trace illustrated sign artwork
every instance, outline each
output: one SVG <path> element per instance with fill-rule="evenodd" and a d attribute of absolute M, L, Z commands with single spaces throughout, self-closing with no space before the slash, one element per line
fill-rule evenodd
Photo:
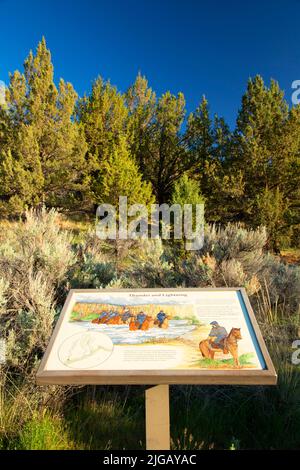
<path fill-rule="evenodd" d="M 102 290 L 77 290 L 71 291 L 38 373 L 38 382 L 45 383 L 211 383 L 276 383 L 276 374 L 247 297 L 243 289 L 170 289 L 122 290 L 104 289 Z"/>

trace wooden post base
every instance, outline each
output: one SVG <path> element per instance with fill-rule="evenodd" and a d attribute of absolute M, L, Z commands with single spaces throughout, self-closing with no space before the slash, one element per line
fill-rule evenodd
<path fill-rule="evenodd" d="M 145 395 L 146 426 L 146 450 L 170 450 L 170 427 L 169 404 L 169 385 L 157 385 L 146 390 Z"/>

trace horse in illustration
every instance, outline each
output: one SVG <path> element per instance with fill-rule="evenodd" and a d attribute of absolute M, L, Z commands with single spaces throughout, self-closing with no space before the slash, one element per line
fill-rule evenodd
<path fill-rule="evenodd" d="M 221 342 L 217 344 L 213 344 L 210 338 L 203 340 L 199 343 L 199 348 L 201 353 L 204 358 L 213 359 L 216 352 L 221 352 L 224 354 L 231 354 L 233 358 L 235 367 L 240 367 L 238 349 L 238 341 L 242 339 L 240 328 L 232 328 L 230 332 Z"/>

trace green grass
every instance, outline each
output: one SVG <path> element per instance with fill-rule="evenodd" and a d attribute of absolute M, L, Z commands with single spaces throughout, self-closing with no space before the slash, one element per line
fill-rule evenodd
<path fill-rule="evenodd" d="M 279 382 L 277 387 L 237 386 L 170 386 L 171 431 L 172 449 L 184 450 L 189 449 L 300 449 L 300 368 L 287 363 L 287 357 L 277 357 L 275 365 L 279 374 Z M 145 449 L 144 392 L 145 386 L 109 386 L 93 387 L 89 386 L 74 390 L 71 396 L 63 402 L 59 411 L 50 407 L 39 412 L 35 410 L 23 425 L 17 419 L 6 435 L 0 433 L 0 448 L 19 449 L 102 449 L 111 450 L 126 449 L 130 450 Z"/>
<path fill-rule="evenodd" d="M 193 316 L 184 317 L 184 320 L 187 320 L 190 324 L 199 326 L 203 324 L 201 322 L 196 316 L 191 315 Z M 183 320 L 183 318 L 181 316 L 177 315 L 172 317 L 173 320 Z"/>
<path fill-rule="evenodd" d="M 64 415 L 65 420 L 70 435 L 75 443 L 77 449 L 90 449 L 94 450 L 103 449 L 109 450 L 110 449 L 141 449 L 145 446 L 144 423 L 144 398 L 143 387 L 87 387 L 66 409 Z"/>
<path fill-rule="evenodd" d="M 42 416 L 36 415 L 30 421 L 26 423 L 24 427 L 21 431 L 15 444 L 15 448 L 21 450 L 68 450 L 75 449 L 76 447 L 69 435 L 69 431 L 66 424 L 62 418 L 58 416 L 53 416 L 49 413 L 44 413 Z"/>
<path fill-rule="evenodd" d="M 197 365 L 206 368 L 229 365 L 232 366 L 234 365 L 234 361 L 233 358 L 227 359 L 214 359 L 204 358 L 199 361 L 197 361 Z M 254 354 L 252 353 L 247 353 L 240 356 L 239 357 L 239 361 L 241 365 L 253 365 L 253 363 L 252 359 L 254 358 Z"/>
<path fill-rule="evenodd" d="M 73 321 L 91 321 L 97 318 L 98 318 L 99 314 L 97 313 L 92 313 L 88 315 L 83 318 L 78 317 L 78 313 L 76 312 L 72 312 L 70 316 L 70 320 Z"/>

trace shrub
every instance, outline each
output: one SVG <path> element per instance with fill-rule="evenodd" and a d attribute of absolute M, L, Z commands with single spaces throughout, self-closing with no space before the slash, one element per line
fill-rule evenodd
<path fill-rule="evenodd" d="M 276 316 L 280 315 L 281 318 L 300 313 L 299 307 L 300 303 L 300 267 L 283 263 L 277 258 L 272 255 L 267 255 L 264 260 L 264 265 L 259 273 L 259 277 L 261 281 L 262 289 L 260 300 L 264 305 L 263 310 L 276 312 Z"/>
<path fill-rule="evenodd" d="M 162 242 L 160 239 L 150 240 L 146 239 L 142 239 L 138 242 L 138 246 L 136 254 L 132 259 L 132 263 L 131 267 L 123 271 L 122 276 L 123 285 L 127 287 L 169 287 L 176 286 L 178 282 L 178 275 L 175 273 L 173 264 L 167 260 L 164 250 Z"/>
<path fill-rule="evenodd" d="M 245 272 L 250 277 L 254 274 L 261 268 L 263 261 L 263 253 L 267 238 L 266 229 L 260 228 L 253 230 L 246 229 L 239 224 L 229 224 L 223 227 L 214 224 L 206 226 L 204 241 L 204 245 L 199 253 L 209 254 L 215 258 L 219 264 L 233 259 L 238 261 L 242 265 Z"/>
<path fill-rule="evenodd" d="M 55 307 L 54 292 L 53 288 L 47 279 L 46 280 L 40 272 L 35 275 L 28 273 L 28 277 L 23 280 L 18 289 L 10 285 L 11 291 L 10 305 L 14 308 L 9 310 L 6 314 L 2 314 L 1 322 L 7 334 L 7 365 L 24 368 L 31 367 L 45 349 L 49 339 L 55 314 Z"/>
<path fill-rule="evenodd" d="M 214 285 L 214 279 L 213 279 L 216 266 L 215 261 L 213 258 L 208 259 L 200 256 L 195 253 L 191 253 L 190 255 L 178 265 L 178 272 L 181 277 L 181 285 L 188 287 L 201 287 L 210 286 Z"/>
<path fill-rule="evenodd" d="M 112 261 L 111 247 L 102 240 L 97 237 L 95 231 L 90 230 L 85 235 L 81 243 L 74 246 L 76 253 L 77 261 L 71 268 L 68 274 L 69 285 L 73 288 L 102 288 L 107 286 L 116 281 L 117 274 L 115 262 Z"/>
<path fill-rule="evenodd" d="M 70 280 L 70 286 L 73 288 L 101 288 L 106 287 L 116 280 L 116 268 L 114 263 L 106 261 L 100 262 L 95 261 L 94 257 L 90 254 L 86 254 L 82 256 L 82 261 L 74 266 L 69 276 Z"/>
<path fill-rule="evenodd" d="M 242 265 L 241 261 L 234 259 L 230 259 L 228 260 L 223 260 L 219 267 L 219 273 L 220 285 L 224 284 L 227 286 L 244 286 L 247 279 L 247 276 Z"/>
<path fill-rule="evenodd" d="M 238 224 L 230 224 L 225 227 L 213 225 L 207 225 L 205 229 L 204 244 L 200 250 L 188 253 L 183 257 L 178 257 L 178 250 L 169 249 L 171 260 L 175 267 L 176 271 L 180 277 L 180 284 L 187 287 L 224 286 L 234 287 L 239 286 L 245 286 L 251 294 L 255 293 L 260 287 L 257 274 L 262 268 L 264 261 L 264 246 L 266 242 L 266 233 L 264 229 L 248 230 L 242 227 Z"/>
<path fill-rule="evenodd" d="M 30 211 L 26 213 L 26 219 L 7 229 L 5 242 L 0 245 L 0 279 L 2 279 L 0 289 L 0 303 L 6 302 L 0 316 L 0 326 L 7 339 L 7 353 L 8 365 L 24 368 L 31 367 L 44 349 L 50 336 L 53 323 L 60 284 L 64 282 L 67 271 L 76 259 L 72 249 L 70 235 L 59 228 L 58 223 L 58 214 L 53 210 L 47 212 L 44 208 L 40 211 Z"/>
<path fill-rule="evenodd" d="M 59 214 L 54 210 L 47 211 L 44 207 L 39 211 L 30 210 L 25 214 L 25 222 L 21 222 L 7 229 L 5 238 L 5 242 L 0 245 L 0 267 L 1 271 L 5 271 L 12 263 L 14 266 L 14 273 L 23 272 L 31 268 L 34 273 L 39 271 L 43 272 L 44 276 L 55 285 L 62 281 L 70 265 L 74 263 L 76 258 L 72 249 L 72 236 L 66 231 L 61 230 L 59 226 Z"/>

